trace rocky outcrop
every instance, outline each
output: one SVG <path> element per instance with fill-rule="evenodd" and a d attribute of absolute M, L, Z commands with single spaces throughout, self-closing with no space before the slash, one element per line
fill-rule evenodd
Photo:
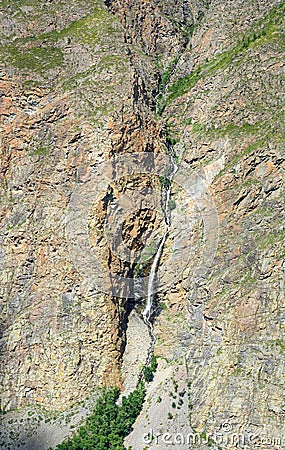
<path fill-rule="evenodd" d="M 279 395 L 284 388 L 280 361 L 283 357 L 284 264 L 283 239 L 284 153 L 282 149 L 282 126 L 283 121 L 280 88 L 284 66 L 281 57 L 281 34 L 284 6 L 278 3 L 254 2 L 241 5 L 235 12 L 229 4 L 213 1 L 202 20 L 194 29 L 191 43 L 181 56 L 161 99 L 160 107 L 175 149 L 181 160 L 181 169 L 186 176 L 196 178 L 196 193 L 187 189 L 188 185 L 178 177 L 175 202 L 189 217 L 189 194 L 199 210 L 193 232 L 192 251 L 195 256 L 184 268 L 168 265 L 180 281 L 159 297 L 166 305 L 155 325 L 157 340 L 156 353 L 167 359 L 185 356 L 188 373 L 191 429 L 201 444 L 201 436 L 211 436 L 212 445 L 220 443 L 223 448 L 234 448 L 238 434 L 249 448 L 277 448 L 284 432 L 282 422 L 284 407 Z M 147 407 L 127 443 L 137 448 L 145 448 L 141 436 L 141 427 L 148 431 L 156 420 L 157 408 L 154 415 Z M 199 190 L 204 185 L 214 204 L 215 211 L 208 206 L 208 214 L 204 214 L 199 201 Z M 164 414 L 153 434 L 162 434 L 172 430 L 172 420 L 163 420 Z M 174 229 L 164 256 L 165 268 L 177 241 Z M 183 434 L 183 420 L 181 415 L 180 429 L 173 430 L 172 443 L 178 431 Z M 169 408 L 170 414 L 179 422 L 180 412 Z M 148 448 L 165 448 L 162 440 L 158 447 L 154 439 Z M 162 388 L 155 393 L 163 399 L 168 396 Z M 174 213 L 173 220 L 179 223 Z"/>
<path fill-rule="evenodd" d="M 15 38 L 9 37 L 9 43 L 2 46 L 3 71 L 1 83 L 2 131 L 1 179 L 2 183 L 1 233 L 2 239 L 1 269 L 2 325 L 2 409 L 9 409 L 38 402 L 49 408 L 63 408 L 83 397 L 101 383 L 120 383 L 119 366 L 122 345 L 121 308 L 110 295 L 94 291 L 79 273 L 75 262 L 69 255 L 65 224 L 71 194 L 79 183 L 84 183 L 91 167 L 116 152 L 121 141 L 127 145 L 127 135 L 132 133 L 137 144 L 136 150 L 140 152 L 152 137 L 142 137 L 133 103 L 133 88 L 134 78 L 123 37 L 123 31 L 119 23 L 100 3 L 89 5 L 88 14 L 84 8 L 78 10 L 76 4 L 72 15 L 70 5 L 63 9 L 61 22 L 56 21 L 48 27 L 45 23 L 46 15 L 34 6 L 29 8 L 29 14 L 10 15 L 9 30 L 15 30 Z M 33 35 L 29 26 L 31 14 L 34 20 Z M 63 57 L 57 60 L 55 56 L 60 53 Z"/>
<path fill-rule="evenodd" d="M 56 11 L 52 5 L 11 6 L 3 11 L 2 77 L 1 82 L 2 132 L 1 177 L 3 197 L 2 206 L 2 258 L 1 262 L 2 292 L 2 349 L 3 359 L 1 408 L 5 410 L 37 402 L 49 408 L 60 409 L 86 396 L 88 392 L 103 383 L 122 385 L 119 371 L 125 343 L 126 320 L 132 306 L 125 301 L 135 295 L 132 281 L 126 286 L 115 286 L 118 298 L 114 296 L 114 276 L 109 280 L 113 287 L 110 291 L 96 287 L 98 274 L 87 276 L 89 259 L 80 250 L 79 240 L 75 242 L 75 252 L 70 252 L 72 237 L 68 234 L 71 206 L 78 210 L 85 201 L 77 194 L 81 185 L 84 199 L 98 187 L 91 175 L 107 160 L 116 167 L 116 158 L 121 154 L 138 153 L 160 154 L 165 136 L 163 126 L 154 116 L 154 96 L 152 90 L 157 89 L 159 74 L 152 61 L 145 66 L 125 42 L 127 31 L 102 3 L 87 3 L 80 8 L 75 2 L 62 7 L 61 20 L 56 20 Z M 94 257 L 102 262 L 101 271 L 130 281 L 138 271 L 146 270 L 155 248 L 151 248 L 152 230 L 157 230 L 162 221 L 159 182 L 146 174 L 110 180 L 93 205 L 91 198 L 86 210 L 89 248 Z M 109 235 L 105 225 L 119 201 L 131 203 L 134 212 L 116 219 L 122 220 L 121 243 L 108 241 L 116 238 L 116 225 Z M 129 252 L 128 256 L 121 254 L 121 247 Z M 123 212 L 129 208 L 126 203 Z"/>

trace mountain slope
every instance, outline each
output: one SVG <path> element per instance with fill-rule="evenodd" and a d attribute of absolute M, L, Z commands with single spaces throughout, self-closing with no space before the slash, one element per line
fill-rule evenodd
<path fill-rule="evenodd" d="M 272 439 L 282 437 L 284 417 L 283 391 L 284 323 L 284 144 L 283 132 L 284 2 L 260 0 L 234 3 L 227 1 L 135 1 L 108 2 L 75 1 L 62 3 L 23 1 L 11 4 L 2 1 L 1 28 L 1 300 L 2 327 L 1 410 L 34 407 L 63 411 L 94 393 L 101 384 L 116 385 L 129 392 L 135 385 L 150 346 L 147 327 L 140 316 L 146 293 L 144 284 L 164 228 L 164 194 L 168 176 L 167 153 L 173 148 L 179 168 L 171 195 L 171 228 L 160 263 L 153 313 L 154 351 L 159 358 L 159 367 L 142 412 L 126 442 L 135 449 L 165 448 L 166 442 L 142 438 L 151 428 L 154 433 L 196 433 L 196 440 L 211 434 L 213 447 L 216 434 L 222 433 L 222 448 L 233 448 L 233 434 L 255 433 L 248 448 L 278 448 Z M 26 441 L 26 448 L 46 448 L 61 440 L 64 434 L 36 439 L 34 446 L 25 439 L 30 426 L 25 418 L 18 437 L 8 436 L 12 428 L 19 427 L 21 415 L 3 415 L 3 441 Z M 55 434 L 49 422 L 45 424 L 37 411 L 42 433 Z"/>

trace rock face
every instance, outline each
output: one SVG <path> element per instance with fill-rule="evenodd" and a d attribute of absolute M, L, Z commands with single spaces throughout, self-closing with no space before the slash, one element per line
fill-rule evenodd
<path fill-rule="evenodd" d="M 9 14 L 15 33 L 2 48 L 3 60 L 7 62 L 1 79 L 2 103 L 2 199 L 1 217 L 2 221 L 1 288 L 3 322 L 2 339 L 2 409 L 8 409 L 37 402 L 53 408 L 61 408 L 81 398 L 101 382 L 120 383 L 118 360 L 120 353 L 120 341 L 119 312 L 111 297 L 94 291 L 79 274 L 69 254 L 66 236 L 66 216 L 70 197 L 76 186 L 87 177 L 87 170 L 110 153 L 129 122 L 136 123 L 132 94 L 133 73 L 130 66 L 121 25 L 101 4 L 87 4 L 81 8 L 75 2 L 73 11 L 62 5 L 62 24 L 58 20 L 42 29 L 44 20 L 52 21 L 52 12 L 47 11 L 43 1 L 43 15 L 35 6 L 16 20 Z M 35 19 L 32 36 L 29 29 L 31 13 Z"/>
<path fill-rule="evenodd" d="M 282 97 L 284 2 L 262 0 L 232 1 L 141 0 L 70 2 L 4 2 L 1 17 L 1 276 L 1 409 L 5 410 L 39 404 L 51 410 L 62 410 L 84 398 L 102 384 L 134 385 L 129 365 L 122 358 L 127 344 L 127 361 L 141 361 L 145 350 L 126 343 L 134 329 L 148 342 L 139 315 L 150 265 L 164 228 L 163 193 L 167 177 L 167 152 L 172 146 L 179 166 L 171 198 L 171 229 L 160 264 L 154 331 L 156 338 L 155 352 L 161 362 L 154 387 L 127 443 L 137 450 L 146 447 L 141 435 L 153 424 L 155 433 L 182 433 L 188 410 L 190 421 L 185 428 L 200 438 L 211 434 L 213 447 L 218 433 L 222 448 L 235 448 L 234 433 L 246 438 L 248 448 L 277 448 L 284 428 L 284 368 L 281 362 L 284 357 L 284 166 Z M 168 391 L 177 371 L 179 390 L 171 405 Z M 146 448 L 166 448 L 165 443 L 153 440 Z"/>

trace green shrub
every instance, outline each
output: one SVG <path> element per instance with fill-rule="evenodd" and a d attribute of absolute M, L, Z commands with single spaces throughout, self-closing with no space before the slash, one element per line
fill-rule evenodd
<path fill-rule="evenodd" d="M 166 188 L 164 189 L 169 189 L 170 185 L 171 182 L 169 178 L 165 176 L 158 176 L 161 187 Z"/>
<path fill-rule="evenodd" d="M 87 419 L 85 424 L 79 428 L 76 434 L 56 447 L 57 450 L 73 450 L 88 449 L 104 450 L 108 448 L 115 450 L 125 450 L 123 443 L 124 439 L 131 431 L 132 425 L 141 411 L 145 396 L 145 387 L 143 382 L 141 381 L 136 389 L 127 397 L 123 397 L 121 406 L 116 404 L 120 393 L 118 388 L 105 388 L 100 396 L 92 413 Z"/>
<path fill-rule="evenodd" d="M 164 302 L 160 302 L 160 306 L 161 310 L 167 310 L 167 307 L 165 303 Z"/>
<path fill-rule="evenodd" d="M 121 392 L 116 387 L 104 388 L 91 415 L 87 419 L 85 424 L 78 429 L 77 433 L 56 447 L 57 450 L 103 450 L 107 449 L 116 450 L 126 450 L 123 443 L 125 437 L 130 434 L 133 424 L 140 413 L 145 399 L 146 390 L 144 381 L 140 380 L 136 389 L 127 396 L 129 397 L 122 397 L 122 405 L 117 405 L 117 401 Z M 151 381 L 154 373 L 157 367 L 157 361 L 155 356 L 153 355 L 149 366 L 145 366 L 143 370 L 143 374 L 146 381 Z"/>
<path fill-rule="evenodd" d="M 175 209 L 176 208 L 176 204 L 174 200 L 170 199 L 169 202 L 169 210 L 171 211 Z"/>
<path fill-rule="evenodd" d="M 156 371 L 157 367 L 157 360 L 155 356 L 153 354 L 152 357 L 151 362 L 149 366 L 145 366 L 143 370 L 143 375 L 146 382 L 150 382 L 153 380 L 154 372 Z"/>
<path fill-rule="evenodd" d="M 153 373 L 150 367 L 149 366 L 145 366 L 147 367 L 144 367 L 143 372 L 144 379 L 148 382 L 152 381 L 153 379 Z"/>

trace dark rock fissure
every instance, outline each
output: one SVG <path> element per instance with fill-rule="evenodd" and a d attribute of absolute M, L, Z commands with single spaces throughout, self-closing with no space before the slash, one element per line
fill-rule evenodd
<path fill-rule="evenodd" d="M 163 110 L 159 103 L 166 91 L 169 80 L 174 73 L 181 57 L 192 37 L 194 24 L 193 16 L 189 8 L 188 2 L 182 2 L 181 9 L 181 17 L 177 20 L 167 19 L 177 40 L 177 46 L 170 62 L 168 62 L 164 72 L 158 69 L 156 61 L 161 52 L 167 57 L 171 56 L 168 47 L 163 48 L 157 43 L 159 39 L 158 24 L 155 19 L 153 2 L 147 2 L 145 7 L 136 2 L 129 6 L 127 0 L 121 3 L 106 0 L 105 4 L 109 10 L 120 18 L 124 28 L 125 41 L 128 45 L 128 49 L 131 65 L 134 70 L 133 91 L 134 109 L 139 128 L 147 130 L 150 118 L 156 113 L 160 114 Z M 141 308 L 146 299 L 147 286 L 136 285 L 136 260 L 127 267 L 123 264 L 123 274 L 133 280 L 128 287 L 127 297 L 122 303 L 123 311 L 119 312 L 120 322 L 120 329 L 119 334 L 121 338 L 120 354 L 122 359 L 126 346 L 126 333 L 129 315 L 135 307 Z M 167 127 L 162 118 L 158 118 L 158 127 L 155 131 L 161 147 L 165 148 L 168 153 L 172 145 L 167 133 Z M 152 344 L 147 360 L 150 361 L 155 339 L 153 335 L 151 322 L 153 322 L 160 312 L 158 298 L 154 293 L 153 300 L 153 308 L 150 319 L 149 328 Z M 147 48 L 144 44 L 144 35 L 142 34 L 143 22 L 150 27 L 153 44 Z M 151 62 L 145 67 L 133 46 L 139 47 L 146 57 L 151 57 Z M 113 157 L 118 153 L 124 152 L 126 146 L 123 138 L 113 153 Z M 144 275 L 148 275 L 155 253 L 143 269 Z M 147 142 L 145 148 L 141 151 L 150 152 L 154 151 L 150 142 Z M 112 257 L 110 253 L 108 265 L 112 274 Z M 199 9 L 196 20 L 198 21 L 204 16 Z M 120 303 L 114 299 L 118 309 L 121 310 Z M 166 9 L 166 13 L 171 17 L 172 11 Z M 137 246 L 137 238 L 131 246 Z M 163 211 L 163 198 L 161 205 Z M 141 234 L 145 231 L 141 229 Z"/>

